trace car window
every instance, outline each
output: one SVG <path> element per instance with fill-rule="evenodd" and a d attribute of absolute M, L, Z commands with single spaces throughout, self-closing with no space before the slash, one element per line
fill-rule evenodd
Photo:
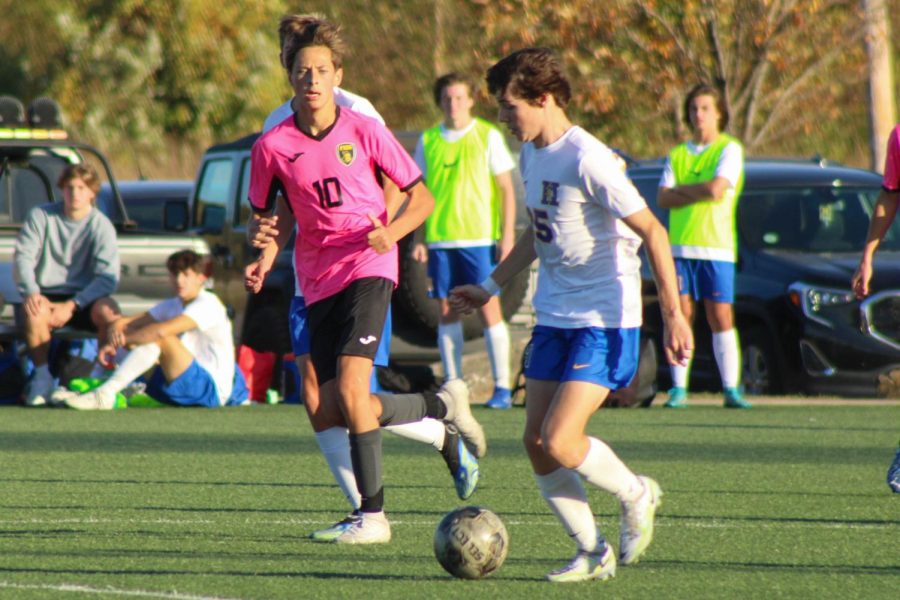
<path fill-rule="evenodd" d="M 879 192 L 877 188 L 850 189 L 825 187 L 744 190 L 739 202 L 737 223 L 742 242 L 755 249 L 771 249 L 821 253 L 860 251 L 866 239 L 870 215 Z M 885 246 L 896 246 L 900 238 L 900 223 L 895 222 L 885 239 Z"/>
<path fill-rule="evenodd" d="M 195 215 L 195 222 L 199 227 L 214 230 L 221 230 L 225 222 L 225 216 L 233 170 L 232 161 L 229 157 L 219 159 L 213 159 L 206 163 L 200 178 L 200 187 L 196 198 Z"/>
<path fill-rule="evenodd" d="M 235 200 L 237 205 L 233 211 L 234 217 L 234 222 L 233 224 L 235 228 L 240 228 L 245 226 L 251 214 L 251 209 L 249 201 L 250 167 L 251 164 L 249 156 L 243 160 L 241 168 L 240 193 Z"/>

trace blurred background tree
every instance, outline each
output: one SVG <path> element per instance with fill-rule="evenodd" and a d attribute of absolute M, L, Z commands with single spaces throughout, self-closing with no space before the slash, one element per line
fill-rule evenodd
<path fill-rule="evenodd" d="M 287 2 L 283 0 L 0 0 L 0 92 L 28 100 L 45 94 L 59 99 L 73 135 L 100 147 L 112 157 L 119 176 L 192 177 L 202 150 L 211 143 L 228 140 L 258 129 L 267 112 L 291 94 L 277 57 L 277 20 L 283 13 L 319 11 L 343 25 L 352 50 L 345 67 L 345 87 L 370 98 L 395 129 L 420 129 L 440 119 L 430 95 L 433 78 L 449 70 L 459 70 L 481 82 L 485 68 L 513 49 L 536 43 L 560 50 L 576 91 L 570 109 L 573 118 L 607 142 L 636 156 L 658 156 L 687 135 L 680 112 L 685 91 L 698 80 L 711 81 L 725 90 L 733 117 L 729 130 L 744 141 L 751 155 L 821 155 L 866 167 L 870 161 L 864 14 L 860 0 L 375 0 Z M 895 36 L 900 29 L 900 0 L 885 0 Z M 496 107 L 481 88 L 477 113 L 493 119 Z"/>

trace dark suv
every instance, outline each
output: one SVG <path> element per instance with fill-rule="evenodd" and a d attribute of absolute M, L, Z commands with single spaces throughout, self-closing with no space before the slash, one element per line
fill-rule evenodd
<path fill-rule="evenodd" d="M 859 260 L 873 208 L 882 184 L 879 174 L 818 160 L 750 160 L 746 164 L 745 186 L 736 211 L 739 242 L 736 285 L 735 314 L 742 349 L 743 383 L 749 394 L 796 392 L 867 396 L 878 393 L 878 376 L 900 368 L 900 223 L 895 222 L 876 255 L 871 297 L 859 302 L 852 293 L 849 282 Z M 697 351 L 692 370 L 691 388 L 717 389 L 720 385 L 717 367 L 711 351 L 711 337 L 701 306 L 697 305 L 695 324 Z M 656 207 L 656 197 L 663 164 L 660 160 L 635 163 L 628 173 L 659 218 L 666 223 L 667 212 Z M 660 320 L 653 282 L 645 266 L 645 331 L 659 346 Z M 661 360 L 658 372 L 661 390 L 669 383 L 668 367 Z"/>

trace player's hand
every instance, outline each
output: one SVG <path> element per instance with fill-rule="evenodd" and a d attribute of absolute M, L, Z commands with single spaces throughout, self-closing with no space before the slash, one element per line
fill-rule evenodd
<path fill-rule="evenodd" d="M 268 265 L 266 261 L 259 259 L 246 266 L 244 272 L 244 279 L 245 289 L 249 292 L 256 294 L 262 289 L 265 280 L 268 274 L 271 270 L 271 265 Z"/>
<path fill-rule="evenodd" d="M 279 233 L 277 214 L 270 217 L 258 215 L 253 215 L 249 222 L 247 234 L 248 240 L 253 248 L 262 249 L 274 242 Z"/>
<path fill-rule="evenodd" d="M 370 213 L 368 216 L 374 227 L 367 235 L 368 244 L 372 248 L 379 254 L 383 254 L 391 250 L 394 245 L 394 240 L 392 239 L 388 230 L 380 220 L 374 215 Z"/>
<path fill-rule="evenodd" d="M 872 266 L 870 261 L 862 260 L 859 265 L 851 280 L 851 287 L 858 299 L 866 297 L 869 293 L 869 286 L 871 278 L 873 274 Z"/>
<path fill-rule="evenodd" d="M 106 344 L 98 350 L 97 359 L 100 365 L 107 369 L 114 369 L 116 366 L 115 359 L 118 349 L 111 344 Z"/>
<path fill-rule="evenodd" d="M 26 296 L 23 302 L 24 309 L 29 317 L 36 317 L 49 308 L 49 300 L 43 295 L 39 293 L 34 293 Z"/>
<path fill-rule="evenodd" d="M 111 323 L 107 331 L 107 345 L 111 345 L 114 350 L 120 348 L 125 347 L 127 343 L 127 337 L 125 331 L 124 319 L 119 319 Z"/>
<path fill-rule="evenodd" d="M 484 288 L 478 285 L 468 284 L 451 288 L 448 300 L 452 310 L 459 314 L 469 314 L 474 310 L 484 305 L 490 300 L 491 296 Z"/>
<path fill-rule="evenodd" d="M 50 314 L 49 325 L 53 328 L 58 328 L 63 326 L 71 320 L 75 312 L 75 304 L 71 300 L 58 303 L 50 303 Z"/>
<path fill-rule="evenodd" d="M 694 343 L 692 330 L 690 324 L 679 309 L 676 314 L 670 317 L 665 320 L 664 335 L 665 354 L 669 364 L 676 365 L 687 366 L 693 354 L 694 348 Z"/>
<path fill-rule="evenodd" d="M 423 244 L 419 243 L 414 245 L 411 254 L 412 259 L 418 262 L 426 263 L 428 260 L 428 254 L 427 247 Z"/>

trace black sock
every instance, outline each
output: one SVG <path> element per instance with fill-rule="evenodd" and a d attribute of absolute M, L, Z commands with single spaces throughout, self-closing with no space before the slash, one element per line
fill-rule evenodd
<path fill-rule="evenodd" d="M 350 445 L 351 459 L 358 490 L 361 496 L 360 512 L 378 512 L 383 510 L 384 501 L 382 471 L 382 438 L 380 428 L 375 430 L 358 434 L 350 433 L 349 437 Z"/>
<path fill-rule="evenodd" d="M 437 419 L 443 419 L 447 413 L 447 408 L 443 401 L 433 392 L 423 392 L 422 395 L 424 398 L 426 409 L 425 416 Z"/>
<path fill-rule="evenodd" d="M 448 424 L 445 428 L 445 435 L 443 445 L 440 452 L 446 463 L 450 471 L 451 475 L 455 476 L 460 467 L 459 456 L 459 450 L 458 446 L 459 438 L 456 428 Z"/>
<path fill-rule="evenodd" d="M 382 404 L 382 412 L 379 422 L 381 426 L 390 425 L 396 425 L 420 421 L 426 416 L 427 406 L 422 394 L 401 394 L 380 393 L 376 394 Z"/>

